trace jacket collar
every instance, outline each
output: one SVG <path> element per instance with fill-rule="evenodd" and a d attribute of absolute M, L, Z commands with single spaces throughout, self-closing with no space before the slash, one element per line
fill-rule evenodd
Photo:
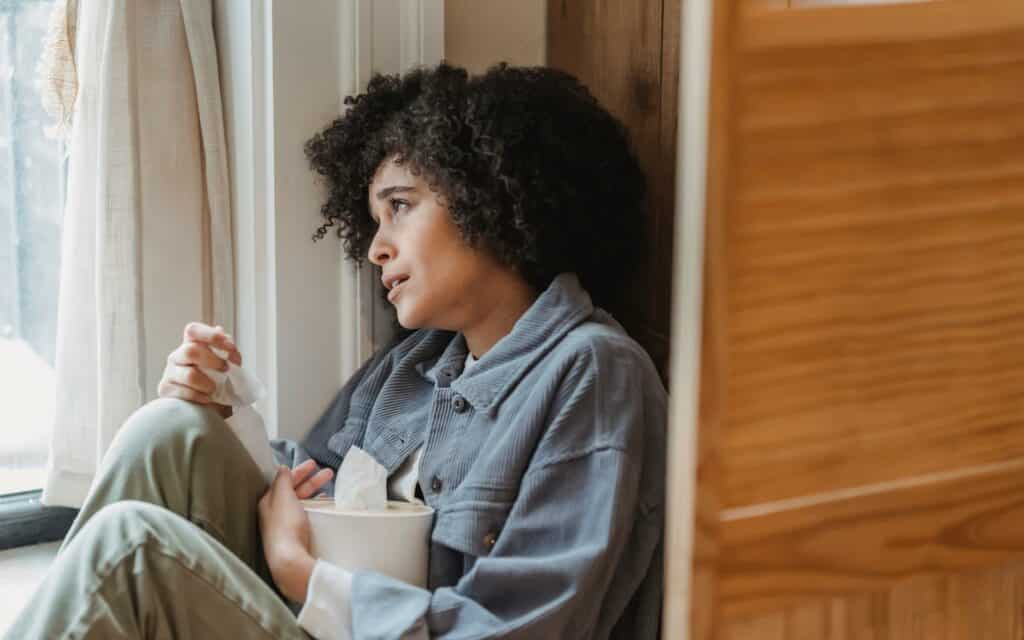
<path fill-rule="evenodd" d="M 464 335 L 460 332 L 454 335 L 429 371 L 428 379 L 455 378 L 450 387 L 469 401 L 476 410 L 486 412 L 492 417 L 504 400 L 533 365 L 561 340 L 564 335 L 591 316 L 594 310 L 589 294 L 582 288 L 575 273 L 566 272 L 557 275 L 548 287 L 516 322 L 511 332 L 498 341 L 471 369 L 461 376 L 468 350 Z"/>

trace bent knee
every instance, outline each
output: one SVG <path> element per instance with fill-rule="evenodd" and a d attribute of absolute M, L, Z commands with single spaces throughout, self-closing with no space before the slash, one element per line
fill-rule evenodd
<path fill-rule="evenodd" d="M 166 509 L 154 504 L 138 500 L 121 500 L 104 506 L 92 517 L 97 523 L 106 525 L 128 523 L 145 522 L 150 523 L 161 518 L 164 514 L 173 515 Z"/>
<path fill-rule="evenodd" d="M 175 398 L 158 398 L 135 411 L 122 426 L 111 445 L 110 454 L 131 457 L 154 450 L 170 450 L 198 438 L 217 437 L 230 431 L 223 418 L 210 408 Z"/>
<path fill-rule="evenodd" d="M 224 419 L 211 408 L 187 401 L 174 398 L 158 398 L 143 406 L 129 418 L 128 423 L 138 421 L 153 422 L 157 428 L 162 427 L 169 430 L 174 430 L 184 428 L 196 428 L 207 429 L 215 425 L 224 424 Z"/>
<path fill-rule="evenodd" d="M 70 544 L 77 546 L 111 559 L 122 558 L 125 550 L 134 550 L 154 540 L 164 546 L 195 535 L 189 528 L 191 523 L 168 509 L 151 503 L 135 500 L 123 500 L 106 505 L 94 514 Z"/>
<path fill-rule="evenodd" d="M 141 533 L 151 530 L 164 528 L 170 522 L 178 517 L 170 511 L 154 504 L 136 500 L 123 500 L 106 505 L 93 515 L 81 532 L 89 536 L 86 532 L 105 540 L 134 540 L 139 542 L 142 538 Z"/>

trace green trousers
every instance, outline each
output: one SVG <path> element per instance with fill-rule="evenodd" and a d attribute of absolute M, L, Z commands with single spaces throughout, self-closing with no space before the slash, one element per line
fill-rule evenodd
<path fill-rule="evenodd" d="M 23 640 L 153 638 L 199 639 L 212 638 L 310 638 L 296 623 L 296 617 L 274 587 L 263 554 L 258 525 L 257 503 L 267 487 L 258 469 L 224 420 L 210 409 L 179 400 L 159 399 L 136 411 L 123 426 L 103 460 L 91 490 L 45 579 L 4 638 Z"/>

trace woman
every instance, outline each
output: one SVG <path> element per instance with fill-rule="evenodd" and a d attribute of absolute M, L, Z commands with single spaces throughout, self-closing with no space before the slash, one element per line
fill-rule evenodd
<path fill-rule="evenodd" d="M 648 356 L 599 305 L 614 301 L 640 255 L 645 183 L 623 127 L 572 77 L 552 69 L 496 66 L 480 77 L 442 64 L 399 76 L 376 76 L 344 115 L 310 140 L 305 151 L 330 189 L 317 239 L 335 227 L 349 258 L 377 265 L 403 333 L 359 368 L 301 442 L 274 442 L 281 469 L 269 489 L 209 398 L 215 385 L 197 367 L 227 368 L 209 347 L 220 347 L 241 363 L 236 345 L 219 328 L 190 323 L 183 344 L 170 356 L 157 400 L 136 412 L 119 433 L 49 575 L 9 637 L 121 637 L 429 638 L 654 638 L 660 608 L 660 541 L 663 519 L 665 391 Z M 389 470 L 389 491 L 396 497 L 419 497 L 435 509 L 427 590 L 371 572 L 352 572 L 315 560 L 309 553 L 309 524 L 298 500 L 333 488 L 332 474 L 353 444 L 362 447 Z"/>

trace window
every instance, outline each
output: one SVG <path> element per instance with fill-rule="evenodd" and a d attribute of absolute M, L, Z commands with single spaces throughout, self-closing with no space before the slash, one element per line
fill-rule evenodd
<path fill-rule="evenodd" d="M 65 145 L 45 133 L 52 120 L 43 108 L 36 78 L 54 0 L 0 0 L 0 495 L 42 488 L 53 411 L 57 300 L 59 281 L 62 214 L 66 183 Z"/>

